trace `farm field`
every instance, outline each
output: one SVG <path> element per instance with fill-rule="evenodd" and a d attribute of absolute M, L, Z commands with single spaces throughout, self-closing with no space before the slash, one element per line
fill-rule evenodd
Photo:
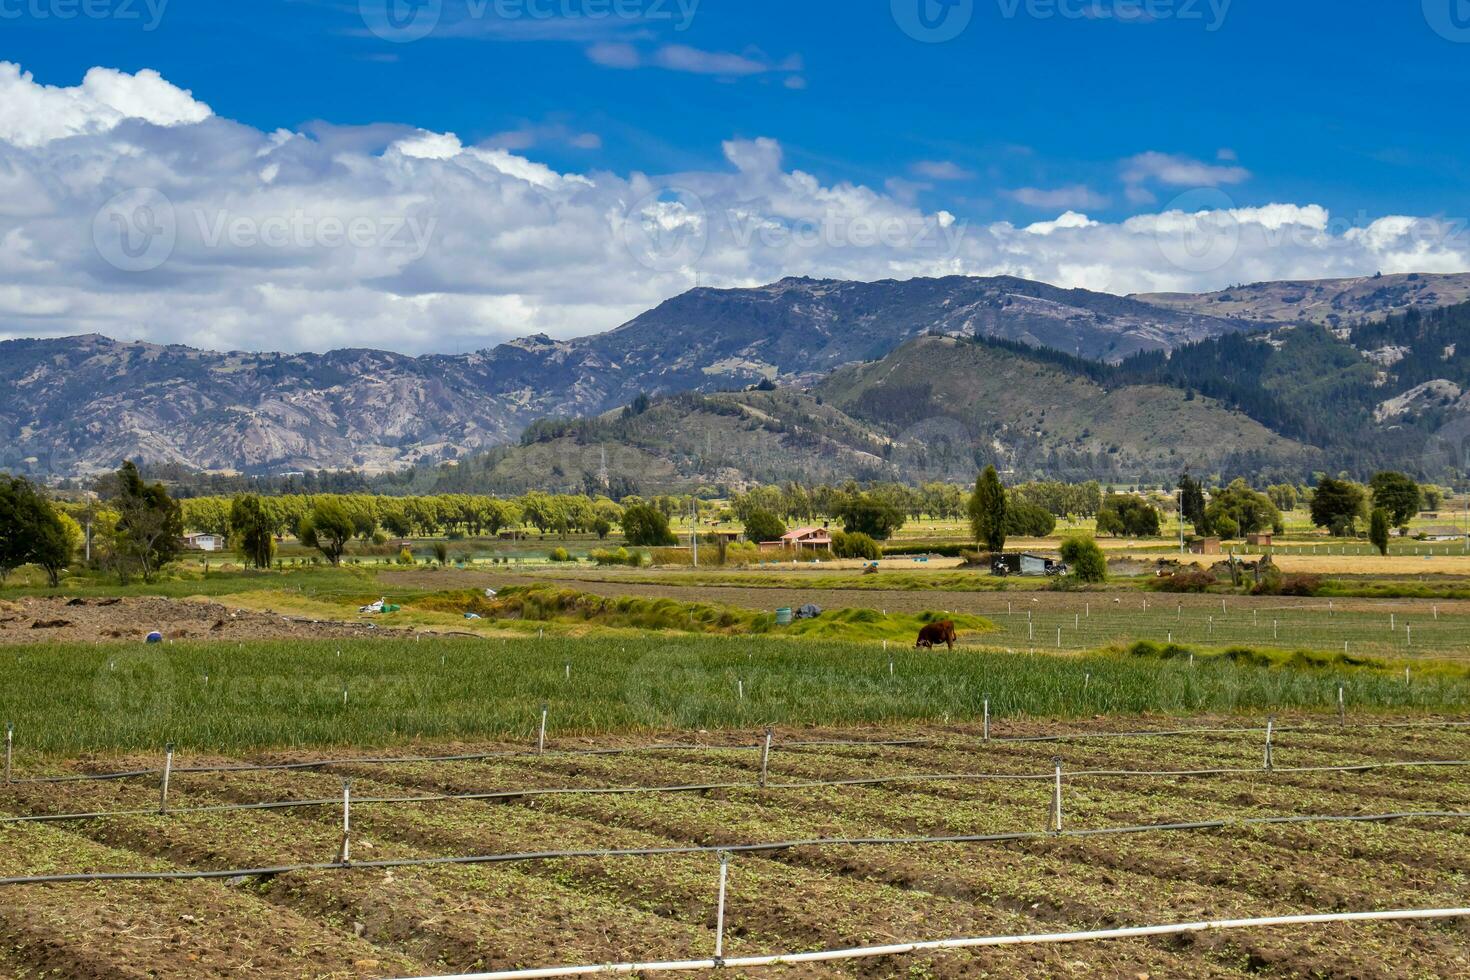
<path fill-rule="evenodd" d="M 720 850 L 801 840 L 804 845 L 739 851 L 730 856 L 724 942 L 726 957 L 973 935 L 1026 934 L 1231 917 L 1463 905 L 1470 859 L 1465 823 L 1470 810 L 1470 729 L 1415 717 L 1407 728 L 1381 727 L 1388 719 L 1283 718 L 1269 774 L 1262 767 L 1263 730 L 1209 717 L 1142 726 L 1194 732 L 1091 739 L 1110 726 L 997 719 L 989 743 L 973 724 L 777 729 L 765 789 L 758 787 L 760 729 L 706 733 L 663 733 L 661 750 L 648 738 L 552 739 L 547 752 L 431 762 L 347 761 L 324 770 L 189 771 L 219 765 L 304 762 L 318 752 L 181 753 L 161 817 L 157 771 L 114 781 L 32 782 L 35 777 L 157 767 L 153 754 L 26 758 L 0 793 L 0 875 L 10 878 L 80 872 L 234 871 L 308 864 L 319 867 L 199 880 L 99 881 L 0 885 L 0 963 L 11 976 L 397 976 L 627 960 L 709 958 L 714 952 Z M 1341 925 L 903 956 L 751 975 L 840 976 L 1451 976 L 1470 970 L 1470 934 L 1461 923 Z M 514 742 L 420 743 L 413 754 L 521 751 Z M 342 778 L 351 778 L 353 868 L 340 867 Z M 1063 759 L 1063 833 L 1053 833 L 1053 756 Z M 999 841 L 844 843 L 855 838 L 904 839 L 1019 834 Z M 1275 817 L 1386 816 L 1393 821 L 1241 823 Z M 115 815 L 49 822 L 13 819 L 81 812 Z M 1184 831 L 1149 827 L 1215 819 L 1226 825 Z M 416 865 L 419 860 L 499 856 L 506 860 Z M 278 800 L 298 804 L 265 810 L 230 808 Z M 499 792 L 497 799 L 422 799 Z"/>
<path fill-rule="evenodd" d="M 1263 718 L 1269 711 L 1337 711 L 1339 689 L 1352 712 L 1459 712 L 1470 702 L 1470 672 L 1457 663 L 1419 662 L 1406 680 L 1399 660 L 1375 664 L 1322 656 L 1319 661 L 1219 657 L 1202 648 L 1194 659 L 1150 650 L 1060 656 L 968 648 L 933 653 L 856 643 L 687 635 L 622 638 L 285 640 L 214 643 L 64 645 L 0 648 L 0 719 L 14 725 L 16 765 L 27 764 L 27 756 L 132 750 L 159 752 L 168 741 L 190 751 L 326 746 L 391 747 L 423 739 L 506 737 L 526 746 L 535 739 L 543 705 L 552 737 L 742 728 L 761 724 L 818 725 L 978 719 L 987 696 L 996 718 L 1185 717 L 1208 712 Z"/>
<path fill-rule="evenodd" d="M 1312 649 L 1356 655 L 1469 659 L 1470 600 L 1329 598 L 1156 593 L 1139 590 L 1062 592 L 1038 590 L 1036 580 L 1001 590 L 989 586 L 997 580 L 968 573 L 971 590 L 964 590 L 966 573 L 927 573 L 941 580 L 942 589 L 924 589 L 922 575 L 896 577 L 895 588 L 882 589 L 887 575 L 868 576 L 853 588 L 842 574 L 794 573 L 774 577 L 753 572 L 747 586 L 738 572 L 701 579 L 698 573 L 549 572 L 526 578 L 471 574 L 462 577 L 477 584 L 550 583 L 602 595 L 626 595 L 769 609 L 813 603 L 830 610 L 858 606 L 887 614 L 911 614 L 929 610 L 986 617 L 997 630 L 961 639 L 963 643 L 1010 650 L 1082 651 L 1139 640 L 1211 646 L 1243 645 L 1271 649 Z M 423 581 L 412 573 L 387 573 L 385 584 Z"/>
<path fill-rule="evenodd" d="M 1147 575 L 1076 591 L 910 559 L 871 575 L 837 566 L 611 569 L 572 565 L 213 572 L 148 586 L 6 590 L 0 625 L 0 722 L 15 726 L 11 772 L 0 798 L 0 976 L 215 976 L 408 977 L 472 971 L 713 957 L 718 932 L 727 958 L 988 935 L 1026 935 L 1228 918 L 1464 906 L 1470 812 L 1470 605 L 1459 577 L 1364 579 L 1426 598 L 1302 597 L 1154 593 Z M 875 959 L 728 971 L 748 976 L 1365 976 L 1450 976 L 1470 971 L 1470 928 L 1453 920 L 1311 926 L 887 956 Z M 957 650 L 913 651 L 915 625 L 942 614 L 963 626 Z M 790 629 L 772 626 L 774 608 L 812 603 L 828 612 Z M 340 862 L 343 780 L 351 779 L 351 867 Z M 721 851 L 730 861 L 723 933 L 716 912 Z M 1054 757 L 1063 764 L 1062 833 L 1055 832 Z M 167 815 L 158 814 L 165 745 L 172 744 Z M 764 728 L 775 727 L 766 787 L 759 785 Z M 389 616 L 357 611 L 377 596 L 403 607 Z M 527 587 L 562 603 L 515 605 Z M 163 645 L 138 642 L 154 626 L 168 633 Z M 1337 576 L 1363 560 L 1335 556 Z"/>

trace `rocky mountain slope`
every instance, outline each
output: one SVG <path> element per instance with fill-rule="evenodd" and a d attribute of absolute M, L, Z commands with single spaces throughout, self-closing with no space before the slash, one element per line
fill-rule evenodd
<path fill-rule="evenodd" d="M 1196 294 L 1168 293 L 1133 295 L 1135 301 L 1188 313 L 1249 320 L 1264 323 L 1309 322 L 1332 327 L 1348 327 L 1411 309 L 1429 309 L 1470 301 L 1470 274 L 1400 274 L 1346 279 L 1268 282 L 1245 285 L 1214 293 Z"/>
<path fill-rule="evenodd" d="M 762 380 L 811 381 L 845 364 L 881 357 L 909 339 L 928 332 L 1001 337 L 1111 360 L 1142 350 L 1161 350 L 1246 328 L 1240 321 L 1155 307 L 1131 299 L 1007 278 L 951 278 L 867 283 L 790 279 L 755 289 L 697 289 L 670 300 L 612 332 L 568 342 L 533 336 L 470 355 L 413 357 L 378 351 L 346 350 L 325 354 L 217 353 L 183 347 L 119 342 L 96 336 L 0 343 L 0 467 L 29 473 L 66 475 L 107 469 L 125 457 L 211 470 L 279 471 L 346 467 L 377 471 L 425 461 L 451 459 L 512 440 L 533 420 L 548 416 L 593 415 L 626 403 L 641 393 L 730 390 Z"/>

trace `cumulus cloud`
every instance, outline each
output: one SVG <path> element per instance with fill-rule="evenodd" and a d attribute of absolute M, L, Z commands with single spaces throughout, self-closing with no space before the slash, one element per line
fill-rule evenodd
<path fill-rule="evenodd" d="M 0 140 L 21 147 L 37 147 L 56 139 L 110 130 L 125 118 L 137 119 L 162 126 L 199 122 L 213 115 L 208 106 L 193 99 L 191 94 L 168 83 L 155 71 L 146 69 L 134 74 L 99 67 L 90 69 L 79 86 L 65 88 L 40 85 L 17 65 L 0 61 Z"/>
<path fill-rule="evenodd" d="M 791 165 L 775 139 L 729 140 L 719 166 L 677 173 L 559 172 L 508 140 L 468 146 L 456 135 L 396 125 L 342 126 L 316 122 L 298 131 L 262 131 L 213 115 L 205 104 L 155 74 L 94 70 L 76 88 L 43 87 L 14 65 L 0 64 L 0 336 L 54 336 L 86 332 L 228 349 L 320 350 L 338 346 L 377 346 L 412 352 L 477 348 L 538 331 L 564 337 L 606 330 L 692 286 L 749 286 L 791 275 L 861 279 L 1008 274 L 1113 292 L 1207 290 L 1242 281 L 1470 269 L 1465 228 L 1442 220 L 1396 215 L 1354 225 L 1309 202 L 1243 207 L 1219 187 L 1117 223 L 1089 219 L 1081 202 L 1058 207 L 1057 218 L 1025 225 L 976 223 L 919 204 L 917 187 L 898 178 L 880 186 L 824 180 Z"/>

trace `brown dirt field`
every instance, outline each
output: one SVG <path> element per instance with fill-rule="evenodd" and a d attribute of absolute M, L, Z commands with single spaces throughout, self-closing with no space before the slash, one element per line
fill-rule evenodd
<path fill-rule="evenodd" d="M 0 645 L 37 643 L 141 641 L 153 630 L 162 632 L 166 640 L 211 640 L 234 641 L 287 638 L 318 639 L 404 635 L 398 630 L 369 628 L 359 624 L 302 620 L 266 612 L 241 609 L 206 600 L 141 597 L 70 599 L 55 597 L 35 597 L 0 602 Z"/>
<path fill-rule="evenodd" d="M 1060 752 L 1069 769 L 1243 768 L 1251 771 L 1190 778 L 1071 776 L 1066 785 L 1066 825 L 1075 828 L 1268 815 L 1470 809 L 1470 769 L 1393 769 L 1350 774 L 1290 772 L 1285 767 L 1470 757 L 1470 728 L 1288 728 L 1277 735 L 1277 773 L 1260 772 L 1259 733 L 985 745 L 970 725 L 781 730 L 772 760 L 772 790 L 753 786 L 755 752 L 726 750 L 536 757 L 396 765 L 362 762 L 345 771 L 178 773 L 173 784 L 174 813 L 52 824 L 0 824 L 0 874 L 96 869 L 216 868 L 331 859 L 341 816 L 335 807 L 190 813 L 184 808 L 303 798 L 331 799 L 349 774 L 357 797 L 512 789 L 716 782 L 742 785 L 704 793 L 552 796 L 354 807 L 354 849 L 358 859 L 783 840 L 816 836 L 992 833 L 1045 827 L 1049 783 L 948 781 L 781 789 L 788 782 L 921 773 L 1038 773 Z M 83 976 L 390 976 L 705 955 L 712 950 L 717 859 L 699 854 L 635 858 L 579 858 L 479 866 L 287 873 L 267 881 L 23 886 L 0 890 L 0 974 Z M 1456 819 L 1414 819 L 1387 824 L 1314 824 L 946 846 L 810 847 L 732 857 L 727 950 L 738 955 L 970 935 L 1057 931 L 1220 917 L 1463 905 L 1470 824 Z M 1382 977 L 1466 975 L 1470 970 L 1470 928 L 1461 922 L 1267 929 L 1199 936 L 905 956 L 794 970 L 749 971 L 752 977 Z M 21 783 L 0 787 L 0 814 L 148 807 L 157 803 L 155 779 L 74 784 Z M 911 747 L 784 745 L 804 738 L 937 738 Z M 1063 724 L 1005 721 L 1005 735 L 1088 731 L 1107 723 Z M 136 759 L 51 760 L 48 769 L 125 768 Z M 723 744 L 749 744 L 752 732 L 715 732 L 700 737 Z M 490 750 L 499 745 L 415 745 L 413 752 Z M 566 748 L 629 746 L 627 738 L 568 741 Z M 299 759 L 305 754 L 286 750 L 250 760 Z"/>

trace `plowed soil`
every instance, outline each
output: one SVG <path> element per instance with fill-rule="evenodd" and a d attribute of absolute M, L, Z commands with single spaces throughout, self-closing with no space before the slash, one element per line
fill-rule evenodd
<path fill-rule="evenodd" d="M 34 643 L 143 641 L 151 631 L 161 632 L 166 640 L 241 640 L 289 638 L 316 639 L 404 635 L 401 631 L 375 628 L 370 624 L 310 620 L 236 608 L 200 599 L 176 599 L 156 597 L 128 597 L 105 599 L 34 597 L 0 602 L 0 645 Z"/>
<path fill-rule="evenodd" d="M 1470 767 L 1399 767 L 1347 773 L 1292 771 L 1328 765 L 1470 759 L 1470 728 L 1323 727 L 1309 730 L 1277 733 L 1272 773 L 1264 770 L 1259 732 L 990 744 L 968 727 L 777 733 L 767 790 L 756 786 L 758 759 L 753 732 L 704 735 L 705 748 L 590 755 L 557 750 L 630 746 L 628 738 L 551 745 L 549 754 L 437 763 L 356 762 L 326 770 L 174 773 L 168 817 L 148 814 L 48 823 L 0 823 L 0 876 L 96 870 L 227 869 L 332 861 L 340 842 L 340 805 L 241 810 L 196 809 L 267 801 L 340 799 L 342 778 L 352 778 L 355 860 L 750 843 L 830 837 L 966 835 L 1048 829 L 1053 755 L 1066 766 L 1063 822 L 1072 830 L 1225 818 L 1470 810 Z M 712 955 L 718 857 L 704 853 L 647 857 L 607 856 L 411 868 L 324 870 L 214 881 L 24 885 L 0 887 L 0 976 L 376 977 Z M 1470 874 L 1470 820 L 1416 816 L 1387 823 L 1312 823 L 947 845 L 809 846 L 732 856 L 725 951 L 745 955 L 965 936 L 1063 931 L 1213 918 L 1465 905 Z M 1453 921 L 1269 929 L 1195 936 L 917 955 L 753 972 L 766 976 L 1135 977 L 1453 976 L 1470 974 L 1470 927 Z M 0 816 L 154 809 L 158 777 L 68 783 L 24 781 L 34 777 L 155 765 L 142 757 L 22 761 L 15 784 L 0 787 Z M 468 801 L 370 803 L 367 799 L 509 790 L 679 786 L 721 784 L 718 789 L 622 794 L 575 792 Z M 837 786 L 810 783 L 897 775 L 1041 775 L 1038 780 L 925 779 Z M 933 738 L 908 746 L 793 744 L 804 739 Z M 307 753 L 281 751 L 246 760 L 179 758 L 180 770 L 205 762 L 301 760 Z M 1215 767 L 1242 771 L 1212 775 L 1145 775 Z M 461 744 L 413 747 L 413 754 L 476 749 Z"/>

